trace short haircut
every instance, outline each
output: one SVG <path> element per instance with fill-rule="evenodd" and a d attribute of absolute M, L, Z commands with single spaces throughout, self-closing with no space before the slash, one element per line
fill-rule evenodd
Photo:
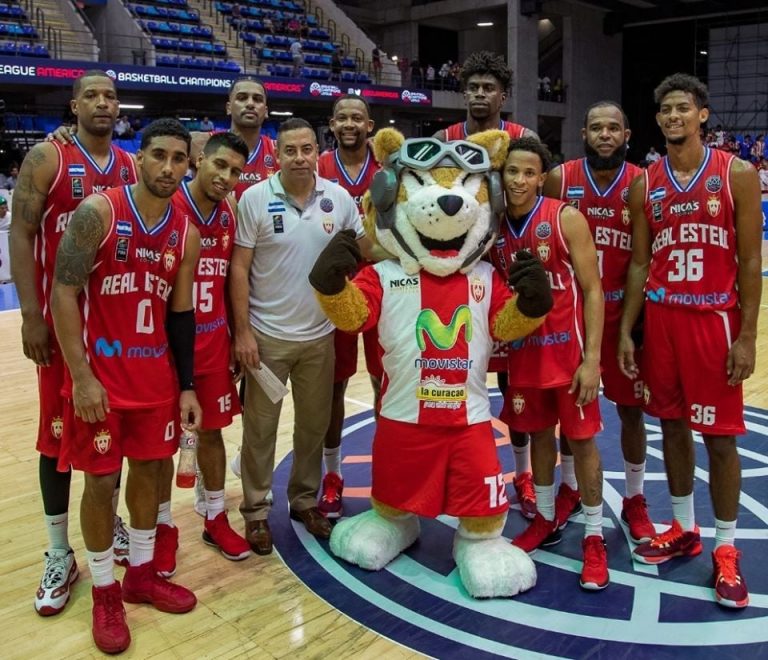
<path fill-rule="evenodd" d="M 179 138 L 185 142 L 189 152 L 191 141 L 191 137 L 189 131 L 178 120 L 171 118 L 162 118 L 152 122 L 143 130 L 140 147 L 143 150 L 147 148 L 153 138 L 158 137 L 166 137 L 166 136 Z"/>
<path fill-rule="evenodd" d="M 502 56 L 496 54 L 489 51 L 478 51 L 470 55 L 463 64 L 460 76 L 462 88 L 466 88 L 469 78 L 473 75 L 491 75 L 497 79 L 504 92 L 508 92 L 510 86 L 512 75 Z"/>
<path fill-rule="evenodd" d="M 548 172 L 552 164 L 552 157 L 548 147 L 534 137 L 523 137 L 514 140 L 509 144 L 508 155 L 514 151 L 525 151 L 533 153 L 540 157 L 542 164 L 542 173 Z"/>
<path fill-rule="evenodd" d="M 73 97 L 77 97 L 81 93 L 83 84 L 83 79 L 93 77 L 100 77 L 105 78 L 111 82 L 114 87 L 114 81 L 105 71 L 97 69 L 90 69 L 92 70 L 87 70 L 77 78 L 75 80 L 73 84 Z"/>
<path fill-rule="evenodd" d="M 589 115 L 592 110 L 601 107 L 615 107 L 620 111 L 623 119 L 624 128 L 629 130 L 629 121 L 622 107 L 618 102 L 611 100 L 601 100 L 590 105 L 586 110 L 584 116 L 584 128 L 587 128 Z"/>
<path fill-rule="evenodd" d="M 657 104 L 660 104 L 664 97 L 671 92 L 678 91 L 691 94 L 698 109 L 707 108 L 709 104 L 709 95 L 707 86 L 696 77 L 689 74 L 681 73 L 676 73 L 667 77 L 658 85 L 654 91 L 654 99 Z"/>
<path fill-rule="evenodd" d="M 231 132 L 214 133 L 207 142 L 203 150 L 204 155 L 208 156 L 215 152 L 221 147 L 227 148 L 243 156 L 246 162 L 250 154 L 248 147 L 241 137 Z"/>
<path fill-rule="evenodd" d="M 342 101 L 347 100 L 359 101 L 365 106 L 367 113 L 370 119 L 371 111 L 370 106 L 368 102 L 364 97 L 354 94 L 343 94 L 334 100 L 332 107 L 332 111 L 331 116 L 335 115 L 335 113 L 338 103 Z"/>
<path fill-rule="evenodd" d="M 243 75 L 245 76 L 240 76 L 234 80 L 230 88 L 229 93 L 229 97 L 231 98 L 237 84 L 243 82 L 252 82 L 258 84 L 262 89 L 264 93 L 265 101 L 267 100 L 267 90 L 265 85 L 263 81 L 256 77 L 248 75 Z"/>
<path fill-rule="evenodd" d="M 279 146 L 281 135 L 286 132 L 294 130 L 309 129 L 316 138 L 314 129 L 308 121 L 302 118 L 294 117 L 287 120 L 280 124 L 277 134 L 277 141 Z"/>

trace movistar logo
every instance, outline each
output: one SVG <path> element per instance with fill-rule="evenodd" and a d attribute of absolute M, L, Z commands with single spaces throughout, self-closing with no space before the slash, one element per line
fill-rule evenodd
<path fill-rule="evenodd" d="M 101 337 L 95 341 L 95 352 L 97 356 L 102 355 L 105 357 L 110 358 L 116 356 L 120 357 L 122 354 L 122 344 L 120 340 L 115 340 L 110 344 L 105 338 Z"/>
<path fill-rule="evenodd" d="M 441 322 L 437 314 L 431 309 L 421 310 L 416 322 L 416 335 L 417 343 L 421 351 L 426 350 L 426 344 L 423 333 L 429 335 L 432 344 L 441 350 L 449 350 L 455 345 L 462 327 L 465 327 L 465 340 L 470 343 L 472 336 L 472 320 L 470 308 L 465 305 L 461 305 L 455 311 L 449 324 L 445 325 Z"/>

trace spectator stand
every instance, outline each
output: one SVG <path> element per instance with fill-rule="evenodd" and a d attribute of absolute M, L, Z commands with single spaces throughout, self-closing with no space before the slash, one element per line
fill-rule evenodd
<path fill-rule="evenodd" d="M 15 56 L 47 58 L 51 56 L 48 47 L 40 41 L 45 30 L 44 26 L 41 31 L 32 23 L 32 18 L 36 17 L 36 23 L 40 26 L 44 25 L 44 13 L 38 8 L 33 8 L 31 0 L 25 0 L 22 5 L 16 0 L 0 0 L 0 56 Z"/>

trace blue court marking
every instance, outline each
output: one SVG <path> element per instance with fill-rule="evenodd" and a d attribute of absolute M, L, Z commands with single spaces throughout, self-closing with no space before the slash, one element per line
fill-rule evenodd
<path fill-rule="evenodd" d="M 638 565 L 631 560 L 631 545 L 619 519 L 623 494 L 623 461 L 620 450 L 618 421 L 611 402 L 601 400 L 605 429 L 598 439 L 604 464 L 605 535 L 608 546 L 611 583 L 604 592 L 586 592 L 578 586 L 584 521 L 576 517 L 563 532 L 563 542 L 549 551 L 539 550 L 534 556 L 538 572 L 537 587 L 513 599 L 474 600 L 462 589 L 451 555 L 456 519 L 443 516 L 436 520 L 421 519 L 421 536 L 415 545 L 380 572 L 367 572 L 332 556 L 325 541 L 317 541 L 299 524 L 288 520 L 285 490 L 291 463 L 290 455 L 276 469 L 274 483 L 275 506 L 270 518 L 276 549 L 288 566 L 314 593 L 356 621 L 398 643 L 431 656 L 443 658 L 533 658 L 630 657 L 642 660 L 693 658 L 708 660 L 768 656 L 768 574 L 760 564 L 768 538 L 768 491 L 763 484 L 768 471 L 768 414 L 757 409 L 747 409 L 748 436 L 739 442 L 743 471 L 742 495 L 737 542 L 744 554 L 741 564 L 750 588 L 751 606 L 743 610 L 726 610 L 713 602 L 710 553 L 713 547 L 714 523 L 707 488 L 708 473 L 706 452 L 700 437 L 696 437 L 696 513 L 705 550 L 699 557 L 681 559 L 658 566 Z M 374 425 L 370 411 L 347 419 L 342 447 L 346 491 L 370 486 L 370 454 Z M 658 422 L 648 418 L 648 469 L 645 489 L 652 516 L 661 530 L 672 517 L 663 469 Z M 345 515 L 353 515 L 369 508 L 368 498 L 358 492 L 356 497 L 345 495 Z M 513 508 L 503 534 L 510 539 L 525 528 L 527 522 Z M 505 443 L 499 449 L 505 473 L 513 470 L 512 450 Z M 493 410 L 498 413 L 501 398 L 492 395 Z M 509 487 L 510 500 L 514 503 L 514 490 Z"/>
<path fill-rule="evenodd" d="M 12 283 L 0 283 L 0 312 L 7 311 L 15 309 L 19 309 L 20 306 L 15 287 Z"/>

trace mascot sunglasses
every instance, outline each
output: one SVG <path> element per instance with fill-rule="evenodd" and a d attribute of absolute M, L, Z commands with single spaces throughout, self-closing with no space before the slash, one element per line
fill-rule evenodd
<path fill-rule="evenodd" d="M 407 167 L 418 170 L 428 170 L 438 166 L 457 167 L 469 173 L 484 173 L 491 169 L 491 163 L 487 151 L 481 146 L 465 141 L 442 142 L 433 138 L 412 138 L 405 141 L 398 152 L 390 158 L 391 163 L 399 168 Z"/>

